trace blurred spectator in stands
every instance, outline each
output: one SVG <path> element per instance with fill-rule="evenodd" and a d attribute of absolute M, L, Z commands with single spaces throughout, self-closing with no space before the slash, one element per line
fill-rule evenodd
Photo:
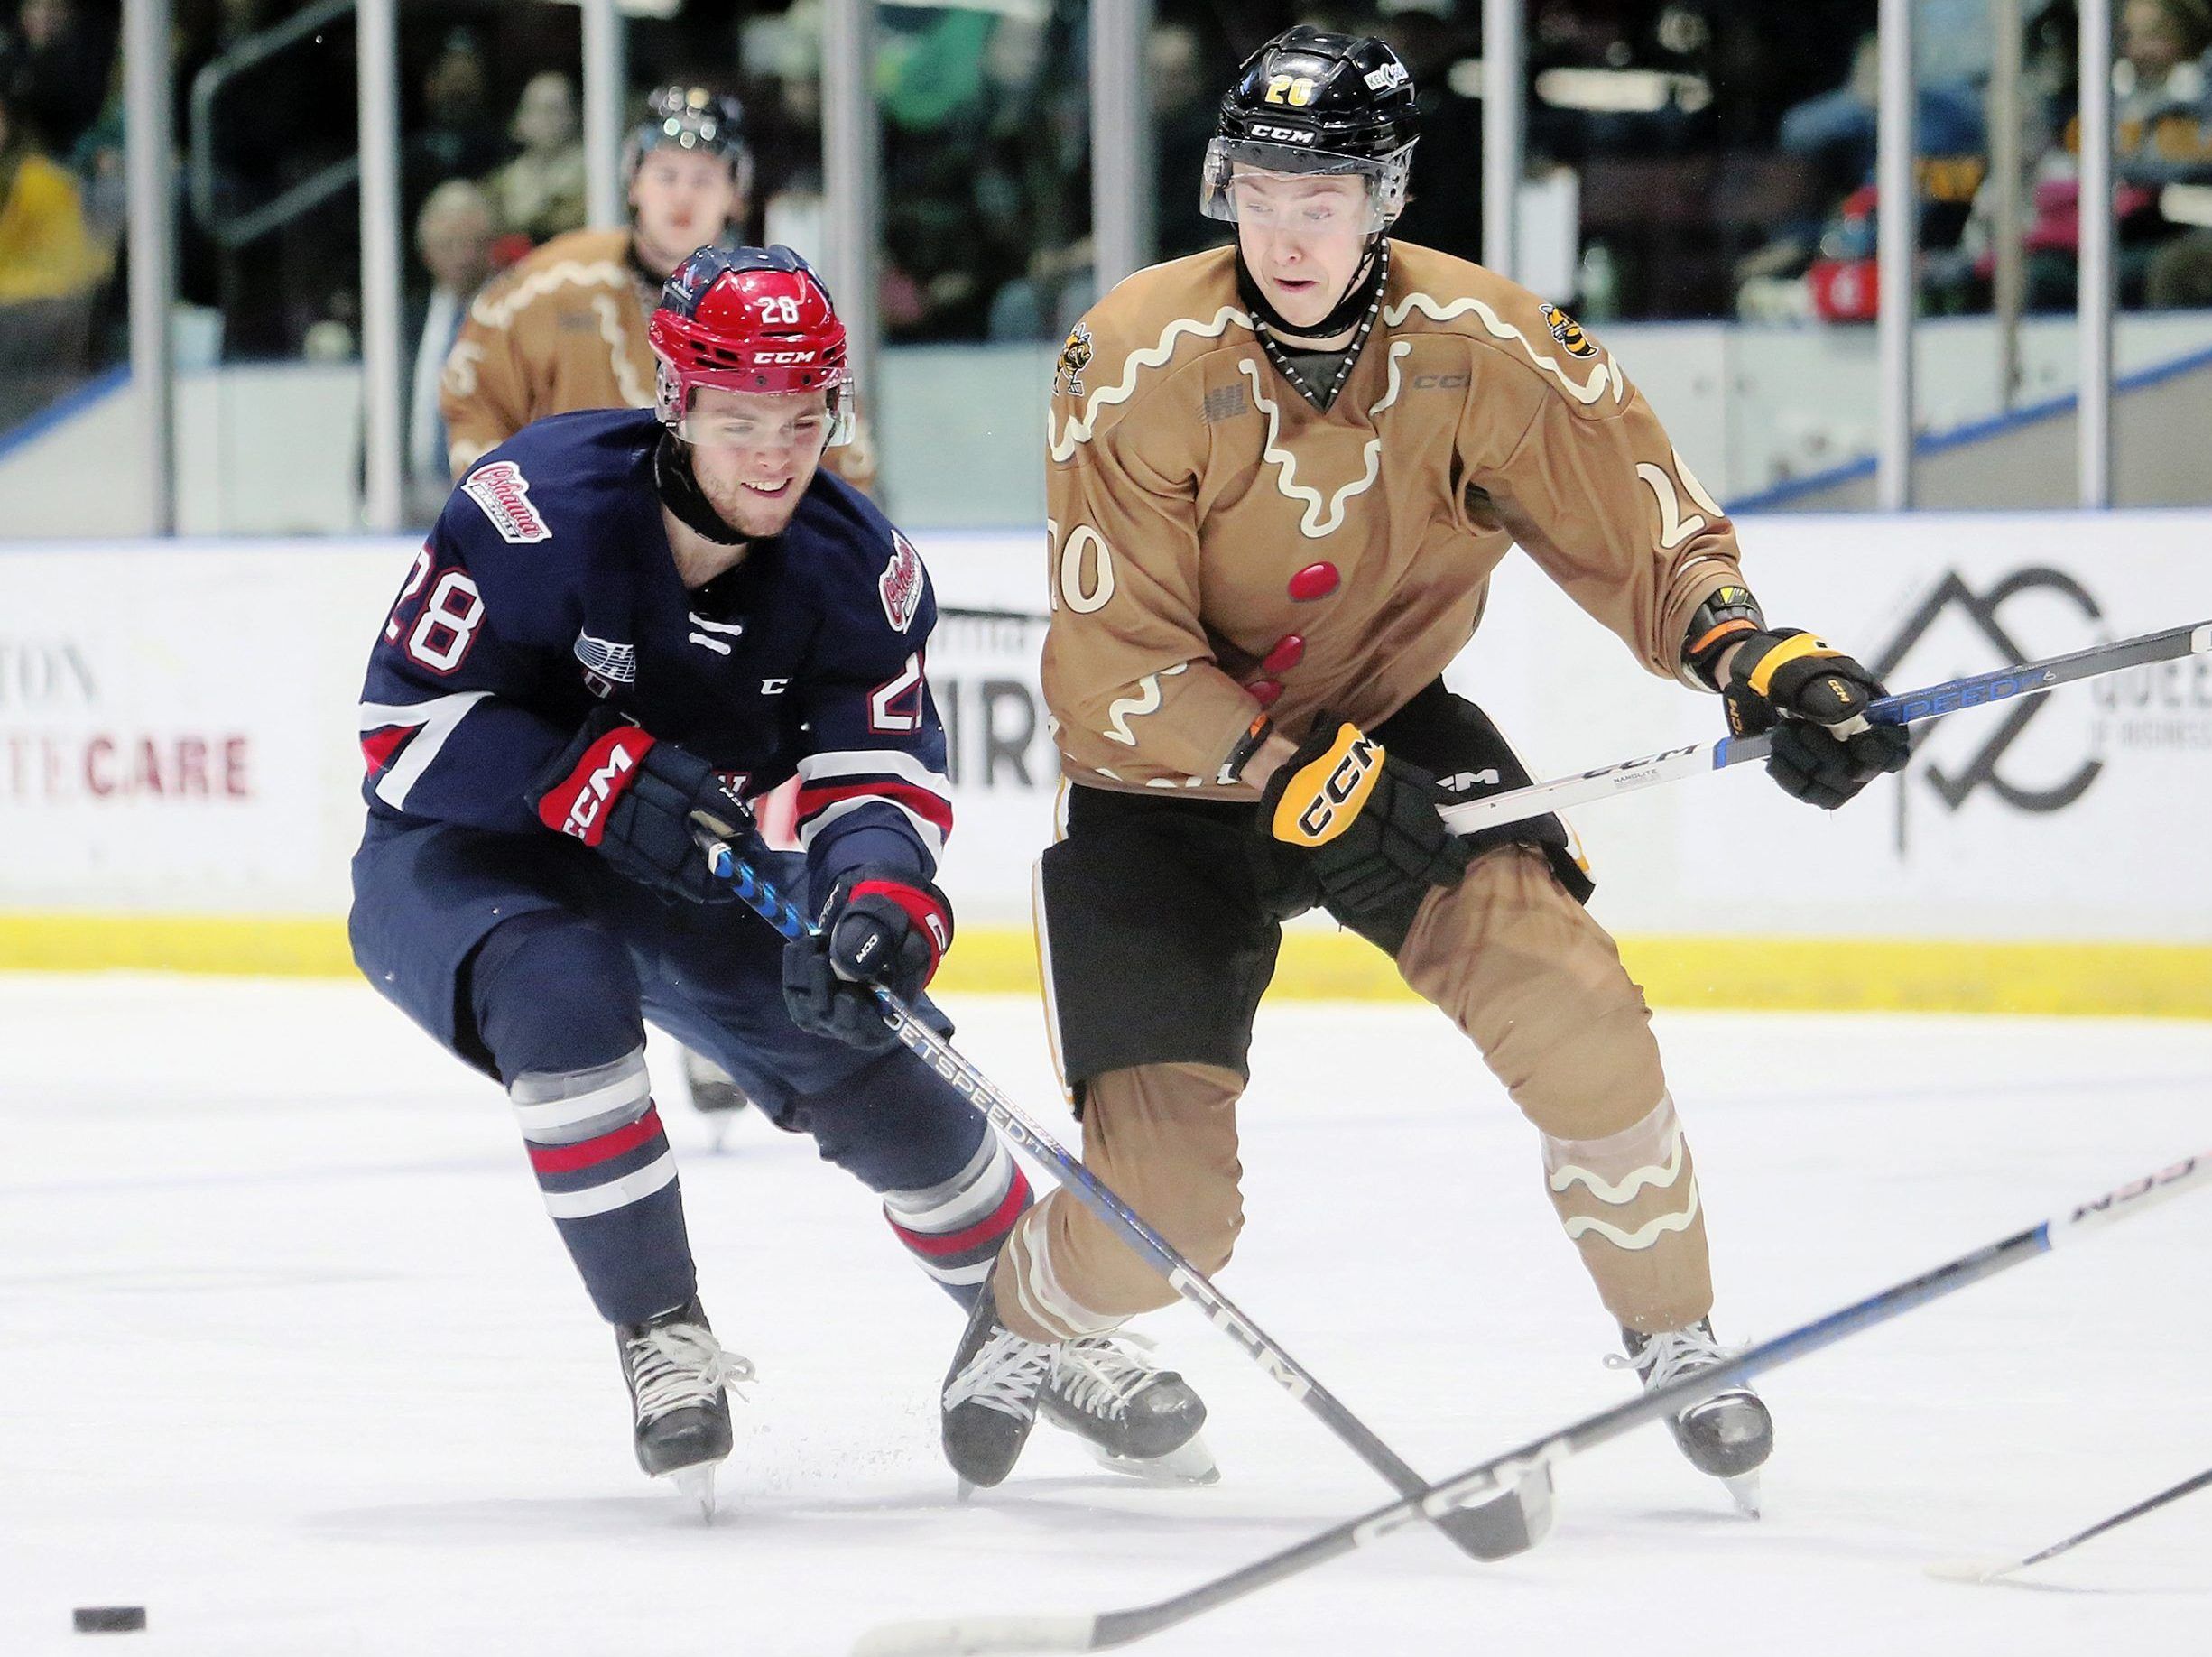
<path fill-rule="evenodd" d="M 480 178 L 499 163 L 508 152 L 504 134 L 489 110 L 486 65 L 475 34 L 465 28 L 450 31 L 423 77 L 421 120 L 406 137 L 405 181 L 410 208 L 412 211 L 437 184 L 451 178 Z"/>
<path fill-rule="evenodd" d="M 2212 182 L 2212 97 L 2203 60 L 2212 42 L 2212 0 L 2128 0 L 2120 12 L 2119 58 L 2111 69 L 2115 116 L 2114 209 L 2119 219 L 2116 282 L 2123 305 L 2200 303 L 2212 297 L 2212 240 L 2189 227 L 2212 223 L 2212 205 L 2205 193 Z M 2032 310 L 2066 310 L 2074 307 L 2078 240 L 2079 119 L 2067 122 L 2061 140 L 2038 160 L 2032 181 L 2031 223 L 2026 233 L 2028 302 Z"/>
<path fill-rule="evenodd" d="M 100 112 L 116 43 L 113 15 L 97 23 L 81 13 L 75 0 L 22 0 L 14 32 L 0 37 L 0 87 L 7 89 L 17 118 L 44 152 L 53 155 L 67 155 Z"/>
<path fill-rule="evenodd" d="M 73 177 L 40 152 L 5 95 L 0 93 L 0 426 L 12 425 L 71 387 L 85 366 L 92 296 L 107 270 L 107 258 L 88 235 Z"/>
<path fill-rule="evenodd" d="M 432 283 L 426 295 L 413 306 L 407 336 L 415 341 L 411 378 L 406 455 L 409 499 L 416 522 L 434 517 L 450 486 L 447 430 L 440 405 L 440 378 L 449 355 L 460 332 L 469 302 L 490 273 L 495 217 L 484 191 L 469 181 L 452 179 L 431 191 L 415 224 L 415 250 Z"/>
<path fill-rule="evenodd" d="M 569 76 L 556 70 L 534 75 L 523 89 L 510 133 L 521 153 L 483 181 L 503 231 L 523 235 L 534 245 L 582 227 L 586 219 L 586 166 L 575 94 Z"/>
<path fill-rule="evenodd" d="M 85 293 L 106 274 L 107 260 L 88 232 L 76 181 L 67 170 L 40 152 L 31 130 L 20 119 L 13 98 L 0 93 L 0 305 L 62 299 Z"/>
<path fill-rule="evenodd" d="M 1809 314 L 1837 321 L 1871 318 L 1877 300 L 1874 274 L 1875 134 L 1881 76 L 1878 38 L 1868 32 L 1856 45 L 1849 78 L 1842 87 L 1791 106 L 1782 117 L 1777 147 L 1806 167 L 1809 187 L 1805 199 L 1819 208 L 1819 215 L 1779 227 L 1772 240 L 1738 263 L 1739 310 L 1748 315 Z M 1951 310 L 1963 305 L 1973 278 L 1971 255 L 1957 252 L 1988 166 L 1986 133 L 1976 89 L 1963 83 L 1923 83 L 1915 92 L 1919 234 L 1924 285 L 1933 284 L 1936 309 Z"/>

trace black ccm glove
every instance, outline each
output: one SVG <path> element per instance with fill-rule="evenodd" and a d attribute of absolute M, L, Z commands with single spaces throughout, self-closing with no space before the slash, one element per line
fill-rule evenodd
<path fill-rule="evenodd" d="M 598 708 L 565 750 L 533 779 L 524 794 L 548 828 L 576 838 L 607 859 L 621 874 L 664 895 L 700 903 L 736 901 L 732 886 L 711 873 L 692 833 L 696 826 L 730 841 L 741 854 L 753 828 L 749 811 L 708 763 L 623 720 L 609 708 Z"/>
<path fill-rule="evenodd" d="M 1262 795 L 1259 829 L 1278 842 L 1304 850 L 1322 888 L 1325 907 L 1342 922 L 1377 912 L 1397 902 L 1418 902 L 1427 887 L 1455 884 L 1469 863 L 1470 848 L 1448 830 L 1438 812 L 1446 795 L 1428 772 L 1387 754 L 1382 745 L 1348 721 L 1323 713 L 1304 742 L 1268 780 Z"/>
<path fill-rule="evenodd" d="M 784 999 L 792 1022 L 801 1029 L 869 1051 L 887 1050 L 897 1039 L 870 986 L 879 985 L 909 1004 L 921 995 L 951 942 L 953 925 L 949 902 L 934 884 L 915 874 L 865 866 L 842 877 L 825 904 L 816 933 L 787 942 L 783 958 Z"/>
<path fill-rule="evenodd" d="M 1831 810 L 1847 802 L 1875 777 L 1902 770 L 1909 757 L 1910 736 L 1902 725 L 1869 723 L 1865 717 L 1867 706 L 1888 692 L 1865 667 L 1800 629 L 1776 629 L 1747 634 L 1729 664 L 1729 681 L 1723 694 L 1732 731 L 1740 736 L 1772 732 L 1767 773 L 1791 796 Z"/>

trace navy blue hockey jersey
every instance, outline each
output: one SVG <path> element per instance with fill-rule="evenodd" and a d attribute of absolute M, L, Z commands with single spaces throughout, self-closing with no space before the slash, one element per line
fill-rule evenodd
<path fill-rule="evenodd" d="M 943 730 L 924 676 L 924 651 L 935 620 L 935 601 L 918 553 L 865 497 L 828 472 L 818 473 L 782 536 L 754 544 L 739 568 L 693 591 L 681 585 L 666 537 L 651 468 L 662 429 L 651 410 L 562 414 L 533 424 L 477 462 L 457 486 L 409 573 L 371 656 L 359 717 L 371 814 L 544 835 L 523 791 L 601 703 L 711 763 L 751 798 L 799 775 L 798 824 L 814 891 L 864 862 L 932 875 L 952 820 Z"/>

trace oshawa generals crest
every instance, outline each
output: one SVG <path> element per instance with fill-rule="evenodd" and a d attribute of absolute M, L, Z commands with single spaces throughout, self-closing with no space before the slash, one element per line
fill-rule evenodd
<path fill-rule="evenodd" d="M 894 530 L 893 555 L 878 579 L 879 591 L 885 615 L 894 628 L 902 633 L 909 629 L 919 609 L 924 585 L 923 566 L 917 551 L 904 535 Z"/>

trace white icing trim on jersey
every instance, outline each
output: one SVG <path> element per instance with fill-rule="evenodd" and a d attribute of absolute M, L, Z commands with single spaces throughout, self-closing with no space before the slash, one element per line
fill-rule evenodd
<path fill-rule="evenodd" d="M 1137 695 L 1116 699 L 1109 704 L 1107 710 L 1108 726 L 1102 735 L 1126 746 L 1135 747 L 1138 738 L 1129 728 L 1127 719 L 1156 712 L 1162 705 L 1161 678 L 1177 676 L 1188 670 L 1189 662 L 1183 662 L 1143 676 L 1136 681 Z"/>
<path fill-rule="evenodd" d="M 1347 501 L 1372 486 L 1378 477 L 1383 443 L 1379 435 L 1369 440 L 1364 449 L 1365 474 L 1326 499 L 1319 489 L 1296 483 L 1296 457 L 1280 445 L 1281 409 L 1265 393 L 1258 366 L 1248 358 L 1238 361 L 1238 369 L 1251 380 L 1253 399 L 1267 418 L 1267 433 L 1262 458 L 1278 467 L 1277 488 L 1287 498 L 1306 503 L 1300 523 L 1300 532 L 1310 539 L 1323 539 L 1342 526 Z M 1398 392 L 1397 354 L 1409 347 L 1393 347 L 1390 390 L 1370 415 L 1386 406 Z"/>
<path fill-rule="evenodd" d="M 406 797 L 468 713 L 492 693 L 484 690 L 440 696 L 414 704 L 358 704 L 358 730 L 364 734 L 396 727 L 419 727 L 417 735 L 404 745 L 394 762 L 377 781 L 375 791 L 377 797 L 396 809 L 406 810 Z"/>
<path fill-rule="evenodd" d="M 610 259 L 589 263 L 575 260 L 560 260 L 531 273 L 503 292 L 481 295 L 470 305 L 469 318 L 489 328 L 505 329 L 515 315 L 533 300 L 564 286 L 612 288 L 619 292 L 632 288 L 632 280 L 625 266 Z"/>
<path fill-rule="evenodd" d="M 1595 405 L 1610 384 L 1615 403 L 1624 401 L 1625 381 L 1617 365 L 1608 355 L 1595 369 L 1587 383 L 1578 383 L 1554 360 L 1538 351 L 1525 332 L 1503 319 L 1485 301 L 1468 296 L 1443 305 L 1427 293 L 1415 292 L 1383 311 L 1384 326 L 1394 329 L 1417 309 L 1435 322 L 1448 322 L 1470 312 L 1477 316 L 1492 337 L 1517 341 L 1536 367 L 1553 375 L 1569 393 L 1584 405 Z"/>
<path fill-rule="evenodd" d="M 1388 377 L 1387 387 L 1384 397 L 1370 408 L 1367 417 L 1372 420 L 1394 404 L 1401 392 L 1402 384 L 1399 365 L 1403 356 L 1412 349 L 1411 342 L 1401 341 L 1391 346 L 1388 356 Z"/>
<path fill-rule="evenodd" d="M 1663 467 L 1649 462 L 1638 462 L 1634 471 L 1653 493 L 1661 520 L 1658 546 L 1663 551 L 1671 551 L 1706 527 L 1708 520 L 1699 513 L 1682 517 L 1680 498 L 1674 482 Z"/>
<path fill-rule="evenodd" d="M 672 1152 L 664 1152 L 652 1162 L 640 1169 L 603 1184 L 571 1192 L 542 1192 L 549 1215 L 557 1219 L 581 1218 L 605 1213 L 643 1199 L 673 1182 L 678 1175 Z"/>
<path fill-rule="evenodd" d="M 630 365 L 625 348 L 629 330 L 622 307 L 613 296 L 604 294 L 594 297 L 593 307 L 600 319 L 600 335 L 610 349 L 610 361 L 617 384 L 618 392 L 630 408 L 640 409 L 656 405 L 656 392 L 642 386 Z"/>
<path fill-rule="evenodd" d="M 1135 350 L 1124 359 L 1122 378 L 1115 385 L 1097 389 L 1082 405 L 1080 413 L 1071 417 L 1063 431 L 1055 432 L 1052 411 L 1047 410 L 1047 433 L 1050 457 L 1055 463 L 1067 461 L 1078 445 L 1091 439 L 1098 411 L 1125 402 L 1134 393 L 1140 372 L 1162 366 L 1172 357 L 1179 338 L 1186 334 L 1203 338 L 1219 338 L 1233 323 L 1251 329 L 1254 325 L 1249 313 L 1225 304 L 1208 322 L 1189 318 L 1176 318 L 1164 328 L 1154 346 Z"/>
<path fill-rule="evenodd" d="M 910 754 L 895 749 L 825 750 L 803 756 L 797 764 L 797 774 L 803 780 L 888 773 L 917 785 L 950 801 L 950 783 L 945 775 L 930 770 L 926 764 Z"/>
<path fill-rule="evenodd" d="M 1616 1207 L 1627 1202 L 1646 1187 L 1671 1188 L 1680 1177 L 1683 1166 L 1685 1143 L 1679 1122 L 1671 1125 L 1667 1137 L 1667 1154 L 1661 1162 L 1632 1168 L 1619 1182 L 1609 1181 L 1589 1168 L 1571 1163 L 1562 1164 L 1549 1174 L 1550 1190 L 1563 1194 L 1578 1183 L 1584 1184 L 1599 1201 Z"/>
<path fill-rule="evenodd" d="M 933 858 L 942 858 L 943 836 L 937 825 L 895 798 L 884 795 L 862 794 L 831 802 L 800 826 L 798 835 L 801 850 L 810 850 L 814 838 L 825 828 L 846 815 L 870 806 L 887 806 L 898 810 L 906 818 Z"/>
<path fill-rule="evenodd" d="M 1698 1190 L 1694 1177 L 1689 1186 L 1689 1206 L 1683 1212 L 1661 1214 L 1632 1232 L 1591 1217 L 1578 1217 L 1567 1220 L 1564 1228 L 1569 1239 L 1576 1239 L 1593 1231 L 1624 1250 L 1636 1252 L 1650 1248 L 1665 1234 L 1684 1231 L 1696 1220 L 1699 1208 Z"/>

